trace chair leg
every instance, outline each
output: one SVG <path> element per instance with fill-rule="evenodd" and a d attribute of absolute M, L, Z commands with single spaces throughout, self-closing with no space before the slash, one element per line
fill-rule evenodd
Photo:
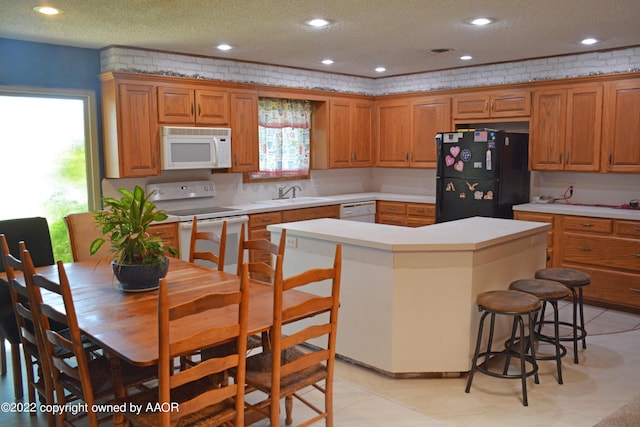
<path fill-rule="evenodd" d="M 290 426 L 293 422 L 292 418 L 293 402 L 293 397 L 294 396 L 290 395 L 285 397 L 285 424 Z"/>
<path fill-rule="evenodd" d="M 23 384 L 22 379 L 21 358 L 20 354 L 21 352 L 19 344 L 11 344 L 12 370 L 14 389 L 15 399 L 23 399 Z M 6 360 L 6 353 L 5 358 Z M 4 350 L 4 344 L 3 347 Z"/>
<path fill-rule="evenodd" d="M 474 374 L 477 368 L 477 364 L 478 356 L 480 352 L 481 341 L 483 333 L 484 323 L 485 319 L 489 312 L 484 312 L 482 315 L 479 323 L 477 340 L 473 358 L 472 361 L 471 368 L 465 390 L 466 394 L 470 392 L 470 388 L 472 383 Z"/>
<path fill-rule="evenodd" d="M 6 375 L 7 371 L 7 367 L 6 358 L 7 358 L 5 344 L 6 344 L 5 340 L 5 336 L 0 331 L 0 345 L 1 343 L 0 352 L 0 372 L 2 376 Z"/>
<path fill-rule="evenodd" d="M 578 290 L 579 297 L 580 319 L 580 324 L 583 336 L 582 341 L 582 348 L 586 350 L 586 332 L 584 318 L 584 313 L 583 306 L 584 308 L 583 299 L 583 290 L 581 286 Z"/>

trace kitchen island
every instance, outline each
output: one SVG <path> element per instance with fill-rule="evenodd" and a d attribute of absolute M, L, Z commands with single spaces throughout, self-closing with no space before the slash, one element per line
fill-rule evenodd
<path fill-rule="evenodd" d="M 477 294 L 490 290 L 507 288 L 510 282 L 523 278 L 531 278 L 536 270 L 545 266 L 548 223 L 476 217 L 417 228 L 326 219 L 270 225 L 272 240 L 278 242 L 283 229 L 287 230 L 284 270 L 285 277 L 316 267 L 332 266 L 335 244 L 343 244 L 343 259 L 341 301 L 336 351 L 342 358 L 396 378 L 456 376 L 470 369 L 480 314 L 475 303 Z M 507 335 L 510 325 L 502 321 L 496 343 Z"/>

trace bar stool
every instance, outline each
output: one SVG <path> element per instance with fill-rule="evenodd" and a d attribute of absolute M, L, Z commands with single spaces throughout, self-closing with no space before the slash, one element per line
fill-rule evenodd
<path fill-rule="evenodd" d="M 590 285 L 590 276 L 584 272 L 573 269 L 561 268 L 546 268 L 536 271 L 535 278 L 556 281 L 566 286 L 572 294 L 573 310 L 573 323 L 565 322 L 559 322 L 560 325 L 568 326 L 573 329 L 573 336 L 560 338 L 561 341 L 573 341 L 574 347 L 574 363 L 578 365 L 578 341 L 582 340 L 582 348 L 586 350 L 586 339 L 587 333 L 584 321 L 583 296 L 583 287 Z M 578 308 L 580 313 L 580 324 L 578 324 L 577 316 Z M 544 316 L 544 309 L 541 314 Z"/>
<path fill-rule="evenodd" d="M 559 384 L 563 384 L 561 360 L 567 353 L 566 348 L 560 343 L 558 309 L 558 301 L 564 299 L 569 295 L 569 291 L 567 287 L 558 282 L 540 279 L 525 279 L 512 282 L 509 287 L 510 290 L 516 290 L 530 294 L 538 298 L 542 303 L 542 313 L 544 313 L 544 307 L 548 303 L 554 308 L 554 317 L 552 322 L 554 327 L 554 337 L 548 337 L 541 334 L 541 328 L 544 323 L 550 323 L 541 316 L 537 323 L 537 330 L 534 337 L 535 339 L 553 344 L 555 348 L 555 355 L 536 355 L 536 360 L 556 360 L 557 370 L 557 379 Z"/>
<path fill-rule="evenodd" d="M 523 292 L 511 290 L 498 290 L 481 293 L 477 296 L 477 303 L 479 311 L 483 312 L 479 324 L 477 341 L 465 392 L 469 393 L 475 371 L 499 378 L 514 379 L 520 378 L 522 383 L 523 406 L 528 406 L 526 383 L 526 377 L 533 375 L 536 384 L 539 384 L 538 369 L 533 342 L 535 318 L 541 306 L 540 300 L 534 296 Z M 511 341 L 520 340 L 520 352 L 515 352 L 509 347 L 502 351 L 491 351 L 494 332 L 496 314 L 512 316 L 514 324 Z M 489 357 L 506 354 L 507 360 L 502 373 L 489 370 Z M 486 351 L 480 352 L 484 323 L 488 315 L 491 315 L 489 334 Z M 513 355 L 520 358 L 520 372 L 516 374 L 508 374 L 508 366 Z M 523 315 L 528 317 L 529 334 L 526 336 Z M 484 363 L 480 366 L 477 360 L 484 356 Z M 519 337 L 514 337 L 519 325 Z M 531 369 L 526 370 L 528 362 Z M 528 348 L 531 353 L 526 353 Z"/>

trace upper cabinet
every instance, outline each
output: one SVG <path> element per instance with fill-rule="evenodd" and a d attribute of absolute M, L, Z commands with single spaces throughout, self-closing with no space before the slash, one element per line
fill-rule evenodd
<path fill-rule="evenodd" d="M 249 90 L 247 91 L 235 91 L 231 93 L 231 127 L 232 131 L 231 135 L 232 147 L 232 172 L 250 172 L 258 170 L 259 166 L 258 147 L 258 99 L 257 92 Z"/>
<path fill-rule="evenodd" d="M 453 119 L 475 119 L 482 118 L 486 119 L 497 118 L 520 117 L 528 117 L 531 113 L 531 95 L 530 91 L 524 90 L 506 90 L 502 91 L 491 91 L 477 92 L 459 95 L 454 96 L 452 105 L 453 111 Z"/>
<path fill-rule="evenodd" d="M 117 79 L 110 75 L 101 76 L 102 84 L 102 102 L 104 145 L 104 156 L 105 174 L 107 178 L 121 178 L 151 176 L 160 174 L 160 154 L 157 117 L 157 110 L 156 87 L 153 83 L 146 83 L 142 80 Z"/>
<path fill-rule="evenodd" d="M 228 92 L 223 90 L 214 90 L 194 89 L 189 86 L 158 86 L 158 122 L 162 124 L 194 125 L 228 126 L 230 122 L 230 96 Z"/>
<path fill-rule="evenodd" d="M 602 129 L 602 83 L 565 85 L 545 89 L 535 90 L 533 96 L 533 114 L 530 135 L 530 169 L 535 170 L 598 171 L 600 166 L 601 133 Z"/>
<path fill-rule="evenodd" d="M 412 167 L 436 168 L 437 158 L 437 148 L 435 142 L 435 137 L 438 132 L 442 132 L 451 131 L 451 98 L 447 97 L 423 97 L 412 101 L 411 106 L 411 138 L 412 144 L 410 161 Z"/>
<path fill-rule="evenodd" d="M 332 98 L 329 103 L 329 137 L 328 144 L 330 168 L 361 167 L 372 166 L 373 162 L 372 149 L 373 102 L 369 100 L 360 100 L 345 98 Z"/>
<path fill-rule="evenodd" d="M 601 165 L 602 171 L 636 173 L 640 173 L 640 78 L 608 82 L 604 84 L 604 108 L 602 160 Z"/>
<path fill-rule="evenodd" d="M 412 99 L 387 100 L 379 102 L 376 109 L 377 117 L 377 147 L 378 157 L 376 165 L 384 167 L 436 168 L 436 154 L 435 137 L 437 133 L 451 130 L 451 97 L 420 97 Z"/>

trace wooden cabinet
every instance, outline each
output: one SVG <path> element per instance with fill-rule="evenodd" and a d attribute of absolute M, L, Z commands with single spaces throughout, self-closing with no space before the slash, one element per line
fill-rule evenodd
<path fill-rule="evenodd" d="M 604 84 L 603 146 L 601 167 L 603 171 L 611 172 L 640 173 L 640 78 L 608 82 Z"/>
<path fill-rule="evenodd" d="M 196 89 L 186 86 L 158 86 L 158 122 L 164 124 L 201 125 L 228 126 L 230 122 L 230 97 L 228 92 L 224 90 L 212 90 Z"/>
<path fill-rule="evenodd" d="M 282 222 L 292 222 L 323 218 L 339 218 L 340 212 L 340 205 L 330 205 L 328 206 L 324 206 L 287 210 L 282 212 Z"/>
<path fill-rule="evenodd" d="M 102 98 L 104 153 L 105 174 L 107 178 L 128 178 L 160 175 L 160 151 L 157 118 L 156 86 L 143 80 L 128 79 L 119 79 L 111 74 L 101 76 L 102 86 Z"/>
<path fill-rule="evenodd" d="M 394 201 L 378 201 L 376 205 L 376 222 L 383 224 L 396 225 L 414 227 L 419 227 L 435 223 L 435 205 L 431 204 L 398 202 Z"/>
<path fill-rule="evenodd" d="M 179 226 L 177 222 L 172 223 L 162 224 L 154 224 L 150 226 L 149 230 L 152 237 L 157 237 L 161 239 L 165 244 L 174 248 L 179 251 L 184 250 L 188 250 L 188 248 L 180 248 L 179 241 Z"/>
<path fill-rule="evenodd" d="M 603 89 L 600 83 L 590 84 L 561 86 L 554 88 L 535 90 L 533 96 L 533 114 L 530 135 L 530 169 L 537 170 L 598 171 L 600 167 L 601 133 L 602 127 L 602 100 Z"/>
<path fill-rule="evenodd" d="M 453 119 L 462 119 L 497 118 L 520 117 L 528 117 L 531 113 L 531 95 L 530 91 L 522 90 L 504 90 L 506 91 L 481 92 L 458 95 L 453 97 Z"/>
<path fill-rule="evenodd" d="M 373 165 L 372 144 L 373 118 L 373 101 L 333 98 L 330 101 L 329 116 L 329 138 L 328 142 L 329 158 L 329 168 L 357 167 L 367 167 Z"/>
<path fill-rule="evenodd" d="M 591 285 L 584 288 L 585 299 L 591 303 L 640 312 L 640 221 L 632 221 L 612 219 L 571 216 L 562 216 L 562 230 L 559 241 L 560 267 L 579 269 L 591 275 Z"/>
<path fill-rule="evenodd" d="M 550 268 L 555 265 L 554 254 L 554 249 L 556 232 L 555 230 L 557 222 L 556 219 L 556 215 L 544 213 L 539 213 L 519 211 L 514 211 L 514 219 L 526 221 L 541 222 L 552 224 L 552 228 L 548 231 L 547 248 L 547 258 L 546 267 Z"/>
<path fill-rule="evenodd" d="M 250 172 L 259 170 L 258 143 L 258 97 L 256 91 L 231 92 L 231 128 L 232 132 L 231 136 L 232 146 L 232 172 Z"/>
<path fill-rule="evenodd" d="M 435 142 L 435 137 L 438 132 L 452 131 L 451 110 L 451 98 L 447 97 L 425 97 L 416 99 L 411 102 L 411 128 L 410 167 L 436 168 L 437 162 L 437 148 Z"/>
<path fill-rule="evenodd" d="M 376 118 L 377 130 L 376 134 L 377 142 L 377 166 L 388 167 L 406 167 L 409 162 L 409 150 L 408 146 L 410 121 L 410 106 L 408 102 L 403 100 L 396 101 L 383 101 L 379 103 L 376 108 Z"/>
<path fill-rule="evenodd" d="M 421 97 L 410 100 L 387 100 L 379 103 L 376 110 L 377 114 L 377 148 L 378 156 L 376 165 L 384 167 L 436 168 L 436 155 L 435 134 L 439 132 L 451 130 L 451 97 Z"/>

